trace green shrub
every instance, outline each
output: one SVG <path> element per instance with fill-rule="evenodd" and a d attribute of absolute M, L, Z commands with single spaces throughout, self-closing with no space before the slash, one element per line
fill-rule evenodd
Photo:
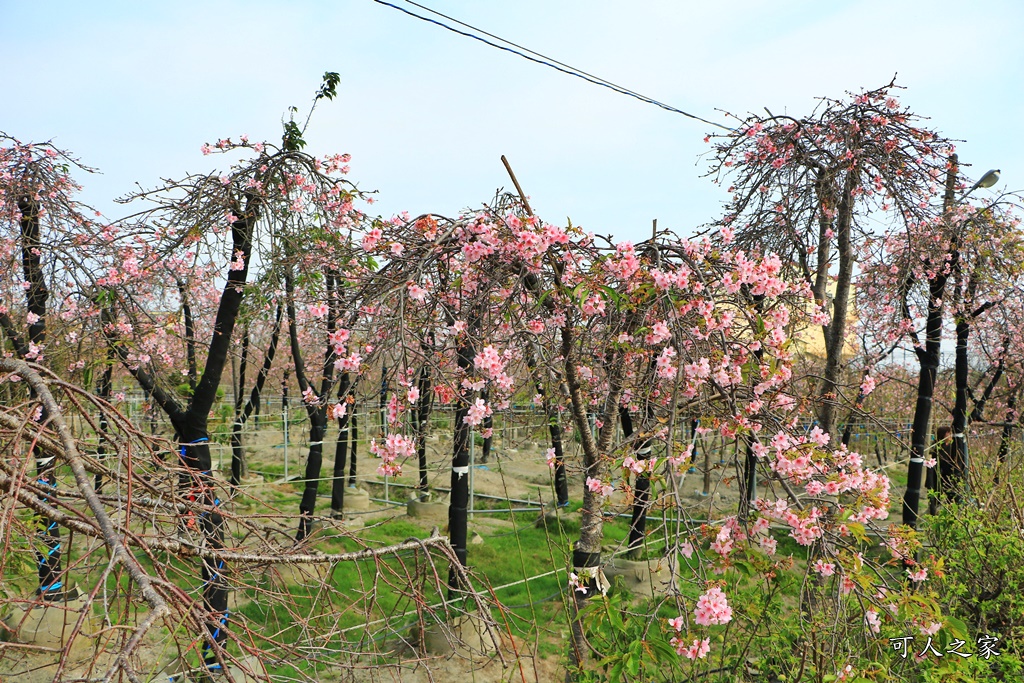
<path fill-rule="evenodd" d="M 997 648 L 1001 656 L 992 658 L 989 663 L 994 680 L 1022 680 L 1021 643 L 1024 636 L 1024 522 L 1017 504 L 1020 482 L 1017 478 L 1010 482 L 994 485 L 985 503 L 945 504 L 928 522 L 928 535 L 933 546 L 931 550 L 943 559 L 943 572 L 937 587 L 949 614 L 964 621 L 976 639 L 986 635 L 999 637 Z"/>

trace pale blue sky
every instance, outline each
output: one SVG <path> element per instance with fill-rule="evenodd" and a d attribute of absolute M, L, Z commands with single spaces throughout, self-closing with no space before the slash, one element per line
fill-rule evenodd
<path fill-rule="evenodd" d="M 220 159 L 200 155 L 200 144 L 226 136 L 279 139 L 281 118 L 289 104 L 305 110 L 325 70 L 342 73 L 339 97 L 317 110 L 308 136 L 311 152 L 351 152 L 353 177 L 363 189 L 380 190 L 377 210 L 452 213 L 489 199 L 497 187 L 510 185 L 498 158 L 506 153 L 540 214 L 552 223 L 567 218 L 595 232 L 636 240 L 649 235 L 651 219 L 685 233 L 717 216 L 723 194 L 702 177 L 707 126 L 546 69 L 366 0 L 271 2 L 53 2 L 0 0 L 0 54 L 6 93 L 0 100 L 0 129 L 22 140 L 52 139 L 104 173 L 85 180 L 87 200 L 114 216 L 125 212 L 109 202 L 138 182 L 150 187 L 161 177 L 214 169 Z M 1003 169 L 1003 187 L 1024 188 L 1021 135 L 1024 2 L 779 0 L 604 2 L 433 0 L 424 4 L 614 82 L 707 118 L 723 120 L 715 110 L 808 113 L 816 96 L 880 86 L 897 73 L 906 101 L 946 136 L 967 140 L 958 148 L 972 178 L 995 166 Z"/>

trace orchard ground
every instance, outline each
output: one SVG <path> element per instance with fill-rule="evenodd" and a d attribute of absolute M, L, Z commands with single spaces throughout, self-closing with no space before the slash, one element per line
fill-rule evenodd
<path fill-rule="evenodd" d="M 579 533 L 578 498 L 583 486 L 577 443 L 570 438 L 566 458 L 570 481 L 571 506 L 555 516 L 541 514 L 553 510 L 552 471 L 546 461 L 545 430 L 537 415 L 507 426 L 497 420 L 490 461 L 481 464 L 482 438 L 475 436 L 472 480 L 475 513 L 470 516 L 471 543 L 467 560 L 478 590 L 492 594 L 503 607 L 492 615 L 500 626 L 503 663 L 490 646 L 437 653 L 417 646 L 419 620 L 397 601 L 390 604 L 384 590 L 362 613 L 357 606 L 339 618 L 340 637 L 369 654 L 361 658 L 366 664 L 389 664 L 385 668 L 343 669 L 326 666 L 316 673 L 320 680 L 383 681 L 453 680 L 469 676 L 478 681 L 552 681 L 564 676 L 568 553 L 572 541 Z M 372 416 L 359 432 L 357 484 L 372 497 L 369 510 L 347 513 L 344 520 L 330 519 L 330 490 L 336 441 L 326 440 L 315 531 L 305 544 L 326 552 L 345 552 L 369 545 L 385 545 L 428 536 L 435 526 L 446 534 L 445 519 L 408 517 L 405 503 L 416 495 L 417 463 L 406 462 L 401 476 L 385 479 L 375 473 L 378 462 L 366 446 L 375 433 Z M 283 422 L 264 419 L 244 437 L 251 475 L 230 505 L 249 515 L 271 511 L 283 537 L 295 534 L 287 523 L 297 518 L 307 444 L 300 412 L 289 417 L 288 480 L 284 479 L 285 455 Z M 294 616 L 262 608 L 258 596 L 268 589 L 290 593 L 296 610 L 315 603 L 318 587 L 329 581 L 357 605 L 373 565 L 336 566 L 326 576 L 323 569 L 280 565 L 250 579 L 253 588 L 233 591 L 231 613 L 243 617 L 249 637 L 287 637 Z M 678 481 L 681 513 L 692 520 L 712 522 L 734 514 L 738 501 L 735 469 L 725 466 L 735 445 L 716 440 L 701 440 L 693 468 Z M 429 479 L 433 501 L 446 505 L 452 445 L 447 415 L 436 415 L 428 442 Z M 648 547 L 642 557 L 656 563 L 676 515 L 667 478 L 656 483 L 648 523 Z M 22 683 L 51 680 L 57 662 L 53 653 L 20 653 L 4 658 L 3 677 L 16 675 Z M 606 557 L 625 552 L 631 500 L 617 491 L 606 511 Z M 140 653 L 141 671 L 167 671 L 176 654 L 169 648 L 168 632 L 152 632 Z M 896 459 L 898 443 L 885 436 L 891 455 L 886 465 L 894 481 L 889 523 L 898 519 L 904 459 Z M 90 662 L 102 666 L 114 655 L 102 654 L 97 660 L 87 644 L 72 651 L 81 664 L 71 664 L 65 675 L 83 671 Z M 795 572 L 802 569 L 806 553 L 783 532 L 775 533 L 781 554 L 796 558 Z M 223 478 L 230 469 L 230 448 L 217 442 L 214 459 Z M 269 674 L 288 678 L 290 669 L 288 662 L 265 662 Z M 8 592 L 30 592 L 33 577 L 28 575 L 8 586 Z M 852 444 L 867 446 L 865 456 L 871 458 L 875 434 L 861 434 Z M 78 584 L 90 589 L 89 576 L 77 576 Z M 706 496 L 704 466 L 710 466 Z M 73 538 L 68 561 L 75 557 Z"/>

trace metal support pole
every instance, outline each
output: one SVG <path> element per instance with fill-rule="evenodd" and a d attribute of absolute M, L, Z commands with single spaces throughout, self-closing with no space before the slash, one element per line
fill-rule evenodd
<path fill-rule="evenodd" d="M 474 472 L 475 450 L 475 432 L 471 426 L 469 434 L 470 438 L 469 451 L 469 504 L 468 511 L 471 515 L 474 511 L 474 501 L 475 497 L 474 490 Z"/>
<path fill-rule="evenodd" d="M 287 407 L 283 407 L 282 413 L 283 417 L 284 443 L 283 441 L 284 459 L 284 478 L 286 482 L 288 479 L 288 447 L 289 443 L 288 412 Z"/>

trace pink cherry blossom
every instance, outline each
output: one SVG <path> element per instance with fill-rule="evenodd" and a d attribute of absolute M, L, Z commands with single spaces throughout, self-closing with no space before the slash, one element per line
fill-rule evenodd
<path fill-rule="evenodd" d="M 492 410 L 482 398 L 477 398 L 474 403 L 469 408 L 466 415 L 463 419 L 466 424 L 473 426 L 477 426 L 488 416 L 492 415 Z"/>
<path fill-rule="evenodd" d="M 864 618 L 866 624 L 872 632 L 876 634 L 880 632 L 881 623 L 878 612 L 873 609 L 867 609 Z"/>
<path fill-rule="evenodd" d="M 703 626 L 722 624 L 728 623 L 732 618 L 732 611 L 728 604 L 726 596 L 720 587 L 715 586 L 709 589 L 699 597 L 694 612 L 696 623 Z"/>
<path fill-rule="evenodd" d="M 686 645 L 685 641 L 678 638 L 672 638 L 670 642 L 676 649 L 677 654 L 686 657 L 691 660 L 702 659 L 710 652 L 710 638 L 699 639 L 694 639 L 690 645 Z"/>

